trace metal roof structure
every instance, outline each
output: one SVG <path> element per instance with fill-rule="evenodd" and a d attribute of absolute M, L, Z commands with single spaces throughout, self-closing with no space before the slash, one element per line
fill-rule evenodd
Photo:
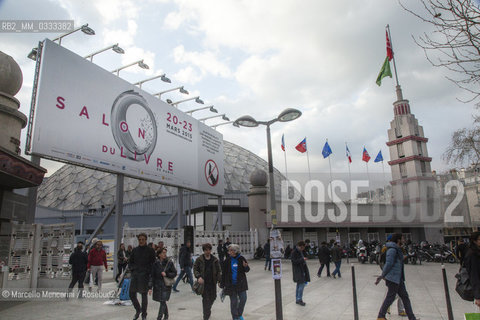
<path fill-rule="evenodd" d="M 60 210 L 79 210 L 113 206 L 115 200 L 116 178 L 115 174 L 67 164 L 53 174 L 40 185 L 37 195 L 37 205 Z M 253 153 L 235 144 L 224 140 L 224 168 L 225 192 L 248 192 L 250 187 L 250 174 L 257 169 L 261 169 L 268 172 L 268 165 L 266 161 Z M 124 184 L 124 203 L 129 203 L 140 200 L 175 195 L 177 194 L 177 188 L 146 181 L 125 177 Z M 276 197 L 279 198 L 281 181 L 286 179 L 278 170 L 274 169 Z"/>

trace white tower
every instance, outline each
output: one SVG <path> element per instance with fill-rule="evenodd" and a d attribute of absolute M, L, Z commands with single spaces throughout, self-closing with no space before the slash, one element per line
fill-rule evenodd
<path fill-rule="evenodd" d="M 394 109 L 394 118 L 391 122 L 388 132 L 388 140 L 387 145 L 389 148 L 391 161 L 388 162 L 391 167 L 392 177 L 392 204 L 409 208 L 409 214 L 411 218 L 411 222 L 424 227 L 426 240 L 432 242 L 438 242 L 444 239 L 437 224 L 435 228 L 431 228 L 434 223 L 439 223 L 438 219 L 428 219 L 434 216 L 434 192 L 435 180 L 432 175 L 431 166 L 431 162 L 432 158 L 428 156 L 427 144 L 428 140 L 424 135 L 423 127 L 418 124 L 418 121 L 411 112 L 409 101 L 403 98 L 401 87 L 397 84 L 396 88 L 397 100 L 393 103 Z"/>

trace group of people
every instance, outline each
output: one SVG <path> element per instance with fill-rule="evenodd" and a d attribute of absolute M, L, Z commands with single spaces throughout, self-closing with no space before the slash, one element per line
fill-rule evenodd
<path fill-rule="evenodd" d="M 100 291 L 102 286 L 103 272 L 103 268 L 108 272 L 108 268 L 105 250 L 103 248 L 103 244 L 101 240 L 96 241 L 92 241 L 92 246 L 88 252 L 84 251 L 84 242 L 79 241 L 73 253 L 70 255 L 69 262 L 72 266 L 72 280 L 69 286 L 70 291 L 78 282 L 78 289 L 84 289 L 84 280 L 91 285 L 94 278 L 98 285 L 98 290 Z M 86 275 L 88 271 L 89 276 Z"/>
<path fill-rule="evenodd" d="M 170 299 L 171 291 L 178 292 L 177 286 L 185 275 L 193 291 L 193 280 L 192 271 L 201 289 L 196 291 L 202 295 L 203 319 L 210 319 L 212 306 L 217 296 L 217 284 L 223 291 L 223 295 L 230 296 L 230 309 L 233 320 L 243 320 L 243 313 L 247 298 L 248 284 L 246 274 L 250 269 L 247 260 L 241 255 L 239 245 L 231 244 L 228 238 L 224 244 L 221 240 L 217 246 L 219 259 L 212 254 L 212 245 L 208 243 L 202 245 L 203 254 L 196 259 L 193 264 L 191 244 L 188 240 L 181 248 L 179 254 L 179 265 L 181 270 L 178 276 L 174 261 L 167 256 L 167 249 L 161 241 L 158 245 L 147 244 L 147 235 L 142 233 L 137 236 L 139 246 L 125 250 L 125 246 L 121 244 L 118 253 L 118 274 L 122 273 L 127 266 L 131 274 L 130 279 L 129 296 L 135 310 L 134 320 L 141 316 L 143 320 L 147 318 L 148 294 L 152 295 L 152 299 L 160 303 L 157 320 L 165 320 L 169 318 L 169 313 L 167 303 Z M 72 281 L 69 286 L 70 291 L 78 281 L 78 288 L 83 291 L 83 283 L 88 269 L 93 277 L 98 276 L 98 290 L 101 290 L 103 266 L 107 270 L 106 254 L 101 241 L 96 241 L 92 249 L 85 251 L 83 242 L 78 242 L 69 262 L 72 266 Z M 141 303 L 137 297 L 137 292 L 141 297 Z"/>

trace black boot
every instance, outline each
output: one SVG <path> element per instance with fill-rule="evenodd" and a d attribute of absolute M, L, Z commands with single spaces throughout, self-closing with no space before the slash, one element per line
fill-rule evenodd
<path fill-rule="evenodd" d="M 163 315 L 165 311 L 164 308 L 163 304 L 160 304 L 159 312 L 158 313 L 157 320 L 161 320 L 163 319 Z"/>
<path fill-rule="evenodd" d="M 139 317 L 141 312 L 140 311 L 136 311 L 135 315 L 134 316 L 133 320 L 137 320 Z"/>
<path fill-rule="evenodd" d="M 164 320 L 168 320 L 169 316 L 168 309 L 167 305 L 165 304 L 164 319 Z"/>

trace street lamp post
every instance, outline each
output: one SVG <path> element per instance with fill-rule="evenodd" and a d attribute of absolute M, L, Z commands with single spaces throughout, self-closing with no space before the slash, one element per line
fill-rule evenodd
<path fill-rule="evenodd" d="M 228 121 L 226 122 L 220 123 L 212 125 L 210 127 L 215 129 L 219 126 L 227 125 L 230 124 L 234 124 L 232 125 L 238 128 L 240 126 L 234 121 Z"/>
<path fill-rule="evenodd" d="M 116 73 L 117 76 L 119 76 L 119 72 L 124 69 L 134 65 L 138 65 L 140 68 L 145 69 L 149 69 L 149 66 L 146 64 L 145 64 L 143 59 L 131 63 L 127 65 L 121 67 L 111 71 L 111 73 Z"/>
<path fill-rule="evenodd" d="M 88 23 L 86 24 L 81 26 L 67 33 L 63 34 L 58 37 L 53 39 L 52 41 L 56 41 L 57 40 L 59 41 L 59 45 L 61 45 L 61 42 L 63 38 L 71 34 L 80 30 L 84 33 L 88 35 L 95 35 L 95 31 L 92 28 L 88 27 Z"/>
<path fill-rule="evenodd" d="M 139 85 L 139 88 L 141 88 L 143 83 L 154 80 L 160 78 L 163 82 L 170 83 L 171 83 L 171 81 L 168 77 L 167 78 L 165 73 L 163 73 L 163 74 L 151 77 L 137 82 L 132 85 Z"/>
<path fill-rule="evenodd" d="M 56 38 L 51 41 L 54 41 L 59 40 L 59 45 L 61 45 L 61 39 L 71 34 L 80 30 L 84 33 L 88 35 L 95 35 L 95 31 L 89 27 L 88 28 L 88 24 L 86 24 L 67 33 L 63 34 Z M 37 56 L 38 52 L 38 47 L 34 47 L 27 56 L 30 59 L 36 61 Z"/>
<path fill-rule="evenodd" d="M 195 100 L 196 103 L 200 104 L 204 104 L 203 100 L 200 99 L 200 96 L 195 96 L 197 97 L 194 97 L 170 103 L 170 105 L 175 106 L 178 108 L 178 104 L 189 101 L 194 100 Z"/>
<path fill-rule="evenodd" d="M 153 94 L 153 96 L 158 96 L 159 100 L 161 96 L 161 95 L 165 93 L 170 92 L 177 90 L 178 90 L 183 94 L 187 94 L 188 96 L 189 92 L 182 86 L 178 86 L 180 87 L 177 87 L 163 91 Z"/>
<path fill-rule="evenodd" d="M 302 113 L 298 109 L 288 108 L 280 113 L 278 117 L 269 121 L 258 121 L 249 115 L 238 118 L 234 123 L 238 125 L 248 127 L 256 127 L 261 124 L 266 126 L 267 139 L 268 157 L 269 178 L 270 188 L 270 198 L 271 220 L 271 229 L 273 230 L 276 226 L 277 222 L 276 211 L 275 188 L 274 180 L 273 163 L 270 128 L 270 125 L 278 121 L 282 122 L 286 122 L 294 120 L 300 117 Z M 283 320 L 283 318 L 281 288 L 281 280 L 276 277 L 274 281 L 275 285 L 276 319 L 279 320 Z"/>
<path fill-rule="evenodd" d="M 210 105 L 212 106 L 208 106 L 195 109 L 190 110 L 185 112 L 186 114 L 190 114 L 190 115 L 194 112 L 202 110 L 209 109 L 209 111 L 210 111 L 214 113 L 218 113 L 218 110 L 214 108 L 214 105 Z"/>
<path fill-rule="evenodd" d="M 199 119 L 197 120 L 200 121 L 204 122 L 206 120 L 215 118 L 219 117 L 223 117 L 221 118 L 226 121 L 230 121 L 230 119 L 225 115 L 227 114 L 221 114 L 213 116 L 212 116 Z"/>
<path fill-rule="evenodd" d="M 87 59 L 90 58 L 90 61 L 93 62 L 93 57 L 98 54 L 106 51 L 110 49 L 119 54 L 124 54 L 125 52 L 121 47 L 120 48 L 118 43 L 113 45 L 112 45 L 97 51 L 88 55 L 83 58 Z"/>

